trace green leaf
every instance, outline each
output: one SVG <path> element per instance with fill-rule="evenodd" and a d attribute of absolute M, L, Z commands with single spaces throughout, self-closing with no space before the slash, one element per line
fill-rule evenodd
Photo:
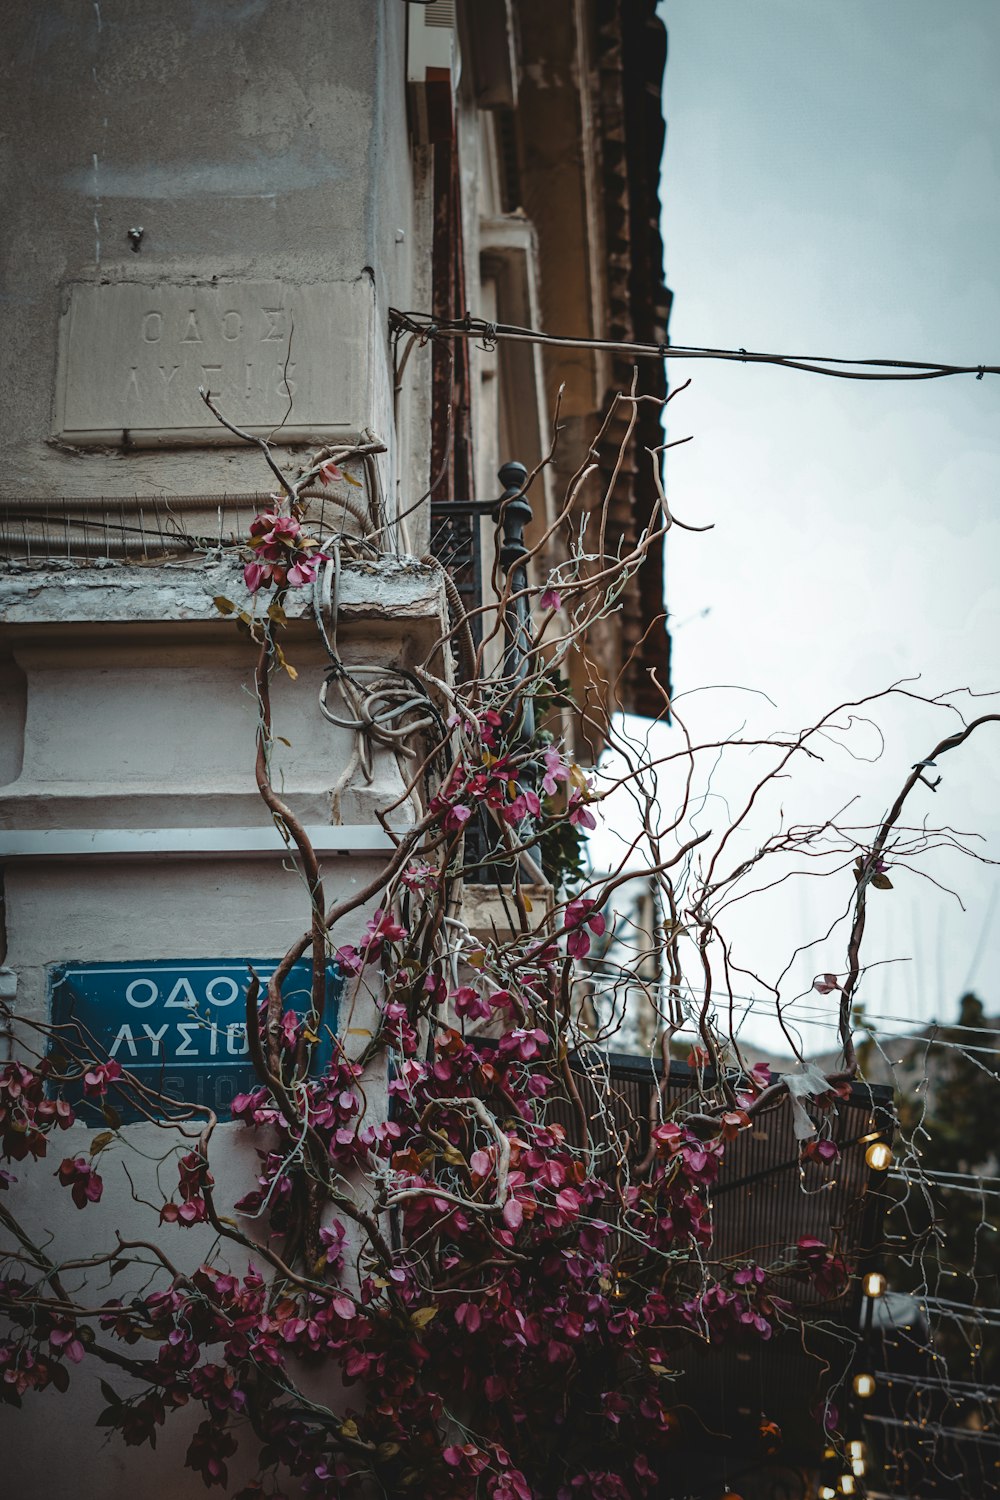
<path fill-rule="evenodd" d="M 411 1323 L 418 1329 L 422 1329 L 437 1316 L 438 1308 L 434 1305 L 430 1305 L 419 1309 L 411 1314 Z"/>
<path fill-rule="evenodd" d="M 102 1112 L 104 1118 L 112 1130 L 118 1130 L 121 1126 L 122 1122 L 121 1117 L 117 1109 L 107 1102 L 103 1107 Z"/>
<path fill-rule="evenodd" d="M 882 874 L 875 874 L 872 878 L 872 885 L 878 889 L 883 890 L 889 890 L 893 889 L 892 883 L 886 875 Z"/>
<path fill-rule="evenodd" d="M 362 482 L 355 478 L 350 473 L 344 472 L 343 477 L 346 482 L 354 487 L 363 488 Z"/>
<path fill-rule="evenodd" d="M 107 1402 L 113 1407 L 121 1407 L 123 1403 L 119 1395 L 107 1382 L 102 1379 L 99 1382 L 101 1392 Z"/>
<path fill-rule="evenodd" d="M 92 1158 L 104 1150 L 114 1139 L 114 1132 L 110 1130 L 100 1132 L 94 1136 L 90 1144 L 89 1153 Z"/>
<path fill-rule="evenodd" d="M 214 596 L 213 603 L 219 613 L 225 616 L 231 615 L 235 610 L 235 606 L 233 602 L 224 596 Z"/>
<path fill-rule="evenodd" d="M 112 1279 L 129 1266 L 129 1261 L 122 1259 L 117 1259 L 110 1265 L 110 1275 Z"/>

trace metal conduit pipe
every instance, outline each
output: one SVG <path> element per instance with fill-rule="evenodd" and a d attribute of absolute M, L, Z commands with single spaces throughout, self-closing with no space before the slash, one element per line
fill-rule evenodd
<path fill-rule="evenodd" d="M 242 538 L 236 535 L 215 537 L 191 536 L 183 532 L 161 535 L 137 533 L 133 536 L 123 536 L 114 532 L 65 532 L 57 535 L 36 531 L 14 534 L 8 529 L 5 533 L 0 516 L 0 555 L 11 556 L 14 548 L 24 551 L 30 557 L 32 551 L 37 552 L 39 559 L 62 558 L 77 556 L 109 556 L 139 557 L 154 554 L 170 555 L 179 552 L 241 545 Z"/>
<path fill-rule="evenodd" d="M 266 491 L 244 494 L 165 495 L 149 496 L 130 495 L 44 496 L 35 495 L 0 497 L 0 515 L 10 512 L 93 510 L 108 508 L 131 510 L 160 507 L 183 509 L 259 506 L 272 498 Z"/>

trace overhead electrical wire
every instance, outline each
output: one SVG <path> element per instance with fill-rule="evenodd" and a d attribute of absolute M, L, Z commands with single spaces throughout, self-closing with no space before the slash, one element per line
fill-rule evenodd
<path fill-rule="evenodd" d="M 502 342 L 525 342 L 544 346 L 627 354 L 634 359 L 680 360 L 710 360 L 748 364 L 766 364 L 844 379 L 888 381 L 937 379 L 956 375 L 972 375 L 981 380 L 985 374 L 1000 375 L 1000 365 L 965 365 L 896 359 L 848 359 L 824 356 L 772 354 L 740 348 L 732 349 L 601 339 L 551 333 L 510 324 L 496 323 L 467 313 L 463 319 L 436 319 L 428 313 L 389 309 L 389 328 L 397 335 L 408 333 L 423 343 L 435 340 L 479 340 L 487 350 Z"/>

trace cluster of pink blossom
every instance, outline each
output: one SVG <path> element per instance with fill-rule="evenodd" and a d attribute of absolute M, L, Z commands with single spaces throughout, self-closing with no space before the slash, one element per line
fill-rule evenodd
<path fill-rule="evenodd" d="M 462 723 L 469 738 L 478 738 L 483 748 L 480 764 L 471 765 L 459 757 L 443 785 L 429 804 L 429 811 L 441 818 L 444 830 L 453 833 L 461 832 L 479 803 L 495 811 L 510 827 L 518 828 L 527 819 L 564 818 L 576 829 L 593 829 L 597 822 L 587 805 L 593 794 L 576 767 L 571 768 L 558 748 L 545 746 L 536 762 L 524 767 L 509 753 L 494 754 L 502 726 L 500 715 L 488 709 L 475 720 L 452 720 L 454 724 Z M 570 790 L 564 809 L 553 804 L 561 785 L 567 784 L 574 775 L 579 783 Z"/>
<path fill-rule="evenodd" d="M 31 1068 L 17 1062 L 7 1063 L 0 1072 L 0 1154 L 8 1161 L 23 1161 L 30 1156 L 35 1159 L 45 1157 L 47 1150 L 47 1136 L 54 1128 L 67 1129 L 75 1122 L 75 1112 L 64 1098 L 50 1096 L 49 1081 L 54 1071 L 47 1058 Z M 9 1174 L 4 1174 L 8 1181 L 17 1181 Z"/>
<path fill-rule="evenodd" d="M 212 1188 L 214 1181 L 207 1162 L 199 1152 L 193 1151 L 181 1156 L 178 1166 L 180 1204 L 167 1200 L 160 1209 L 160 1223 L 176 1223 L 188 1227 L 205 1221 L 208 1216 L 207 1204 L 204 1195 L 206 1188 Z"/>
<path fill-rule="evenodd" d="M 300 588 L 314 580 L 319 563 L 328 559 L 320 549 L 317 539 L 304 534 L 302 525 L 294 516 L 282 513 L 277 509 L 257 514 L 251 525 L 248 546 L 254 553 L 253 559 L 244 565 L 244 581 L 251 594 L 266 586 Z"/>

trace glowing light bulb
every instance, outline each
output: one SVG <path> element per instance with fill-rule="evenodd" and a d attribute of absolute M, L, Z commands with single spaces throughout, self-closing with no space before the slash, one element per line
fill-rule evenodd
<path fill-rule="evenodd" d="M 836 1492 L 831 1486 L 823 1485 L 819 1488 L 818 1495 L 818 1500 L 836 1500 Z"/>
<path fill-rule="evenodd" d="M 871 1169 L 878 1171 L 887 1170 L 893 1159 L 892 1150 L 888 1144 L 877 1140 L 866 1150 L 866 1162 Z"/>
<path fill-rule="evenodd" d="M 887 1279 L 881 1272 L 868 1272 L 863 1279 L 863 1289 L 866 1296 L 875 1299 L 884 1295 L 887 1288 Z"/>
<path fill-rule="evenodd" d="M 863 1459 L 865 1452 L 865 1446 L 862 1440 L 856 1439 L 848 1442 L 847 1449 L 849 1456 L 853 1459 Z"/>
<path fill-rule="evenodd" d="M 839 1487 L 842 1495 L 849 1496 L 855 1495 L 856 1491 L 855 1480 L 853 1474 L 848 1473 L 841 1476 Z"/>
<path fill-rule="evenodd" d="M 873 1376 L 869 1373 L 860 1373 L 854 1377 L 853 1386 L 854 1391 L 857 1396 L 864 1399 L 870 1397 L 875 1392 L 875 1381 Z"/>
<path fill-rule="evenodd" d="M 865 1462 L 863 1458 L 857 1458 L 852 1460 L 851 1467 L 854 1475 L 858 1477 L 863 1477 L 865 1473 Z"/>

